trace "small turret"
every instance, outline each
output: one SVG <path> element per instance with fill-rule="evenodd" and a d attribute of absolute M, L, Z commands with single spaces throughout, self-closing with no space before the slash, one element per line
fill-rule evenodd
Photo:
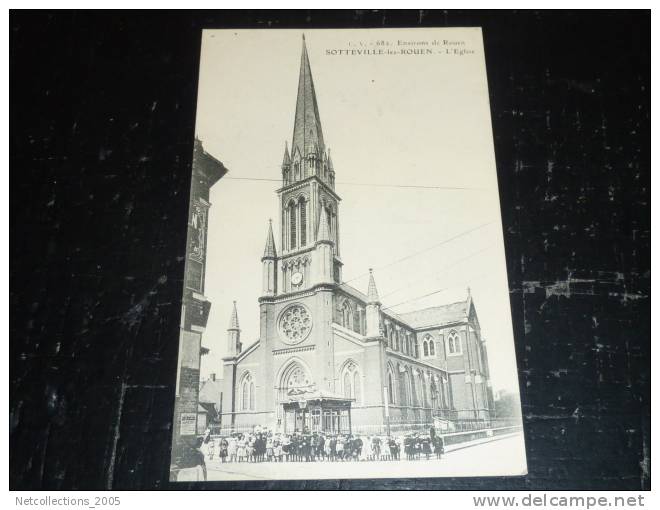
<path fill-rule="evenodd" d="M 240 330 L 236 305 L 236 301 L 233 301 L 233 307 L 228 329 L 227 328 L 228 336 L 228 356 L 235 356 L 240 353 L 242 348 L 240 340 Z"/>
<path fill-rule="evenodd" d="M 262 259 L 263 279 L 262 290 L 264 296 L 272 296 L 276 294 L 276 273 L 277 257 L 271 219 L 269 219 L 268 229 L 266 242 Z"/>
<path fill-rule="evenodd" d="M 381 304 L 379 298 L 372 269 L 370 267 L 369 272 L 369 280 L 367 296 L 366 317 L 366 337 L 377 337 L 381 336 L 380 325 L 380 308 Z"/>
<path fill-rule="evenodd" d="M 370 267 L 369 272 L 369 280 L 367 296 L 368 300 L 367 303 L 372 304 L 381 305 L 379 298 L 374 278 L 373 271 Z"/>
<path fill-rule="evenodd" d="M 285 141 L 285 150 L 282 164 L 282 168 L 289 167 L 291 163 L 291 160 L 288 147 L 288 142 Z"/>
<path fill-rule="evenodd" d="M 277 257 L 274 237 L 272 227 L 272 219 L 269 219 L 269 223 L 268 228 L 267 237 L 263 255 L 262 260 L 267 259 L 274 259 Z"/>

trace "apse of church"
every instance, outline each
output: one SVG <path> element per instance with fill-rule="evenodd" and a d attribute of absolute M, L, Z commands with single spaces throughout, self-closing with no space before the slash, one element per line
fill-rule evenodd
<path fill-rule="evenodd" d="M 398 315 L 382 308 L 373 271 L 365 294 L 342 281 L 342 261 L 340 257 L 340 197 L 335 188 L 335 168 L 324 138 L 307 48 L 303 38 L 292 142 L 285 142 L 281 171 L 281 186 L 276 191 L 280 207 L 279 220 L 281 237 L 276 243 L 272 221 L 268 221 L 262 263 L 259 340 L 243 348 L 236 304 L 232 312 L 228 333 L 228 355 L 224 360 L 222 426 L 235 430 L 247 430 L 258 425 L 286 432 L 301 430 L 333 432 L 404 430 L 441 421 L 466 420 L 489 421 L 492 402 L 486 348 L 480 331 L 476 310 L 469 293 L 464 301 Z"/>

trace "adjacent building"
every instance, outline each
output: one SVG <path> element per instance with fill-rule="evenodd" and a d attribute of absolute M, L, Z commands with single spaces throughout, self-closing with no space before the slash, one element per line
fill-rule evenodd
<path fill-rule="evenodd" d="M 187 239 L 187 243 L 180 331 L 173 432 L 173 462 L 180 453 L 182 445 L 196 437 L 199 429 L 198 420 L 205 420 L 206 411 L 199 403 L 200 369 L 201 356 L 209 351 L 202 344 L 202 335 L 206 327 L 211 304 L 204 294 L 204 286 L 206 262 L 207 221 L 210 204 L 209 197 L 210 189 L 227 171 L 223 164 L 204 150 L 201 141 L 196 139 L 194 144 Z"/>

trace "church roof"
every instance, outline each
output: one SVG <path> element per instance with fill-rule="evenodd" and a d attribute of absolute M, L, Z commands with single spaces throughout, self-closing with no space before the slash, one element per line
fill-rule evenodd
<path fill-rule="evenodd" d="M 453 323 L 465 320 L 468 308 L 468 301 L 465 300 L 455 303 L 427 308 L 411 312 L 403 313 L 396 313 L 386 308 L 381 310 L 384 315 L 414 329 L 419 329 Z M 366 304 L 369 303 L 369 297 L 362 292 L 347 284 L 343 283 L 338 287 L 343 291 Z"/>
<path fill-rule="evenodd" d="M 263 258 L 276 258 L 276 250 L 274 237 L 272 227 L 272 220 L 269 220 L 269 224 L 266 242 L 264 250 Z"/>
<path fill-rule="evenodd" d="M 399 314 L 406 323 L 417 329 L 433 326 L 447 324 L 464 320 L 467 315 L 468 309 L 468 303 L 465 299 L 461 301 L 441 306 L 431 307 L 411 312 Z"/>
<path fill-rule="evenodd" d="M 303 157 L 312 152 L 324 152 L 325 148 L 317 102 L 305 40 L 303 35 L 303 41 L 297 98 L 292 147 L 292 155 L 298 150 Z"/>

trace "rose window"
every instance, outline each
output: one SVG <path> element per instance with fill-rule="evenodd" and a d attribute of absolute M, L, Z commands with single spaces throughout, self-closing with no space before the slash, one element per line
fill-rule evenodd
<path fill-rule="evenodd" d="M 280 330 L 285 340 L 291 343 L 298 343 L 304 340 L 309 334 L 312 325 L 311 318 L 307 309 L 300 305 L 294 305 L 285 310 L 280 319 Z"/>

